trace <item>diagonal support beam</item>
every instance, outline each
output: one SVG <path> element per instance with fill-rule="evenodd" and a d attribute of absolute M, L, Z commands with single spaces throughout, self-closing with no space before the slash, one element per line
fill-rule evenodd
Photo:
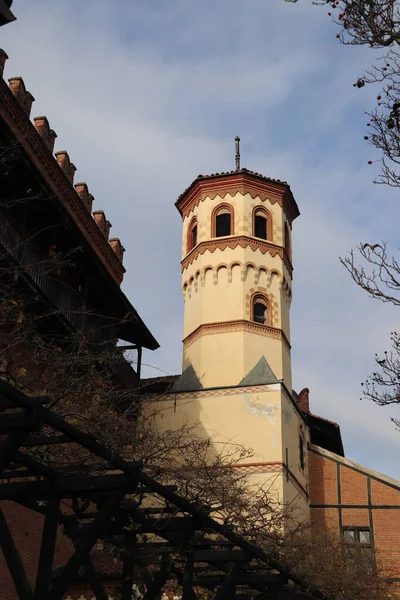
<path fill-rule="evenodd" d="M 93 592 L 95 593 L 96 600 L 109 600 L 109 597 L 104 588 L 102 584 L 96 571 L 92 561 L 89 556 L 83 561 L 83 567 Z"/>
<path fill-rule="evenodd" d="M 266 600 L 276 600 L 276 598 L 277 598 L 281 588 L 281 584 L 271 584 L 268 589 L 268 592 L 266 596 Z"/>
<path fill-rule="evenodd" d="M 93 592 L 94 592 L 96 600 L 109 600 L 108 594 L 106 593 L 97 573 L 93 563 L 89 555 L 83 560 L 83 568 Z M 73 538 L 72 541 L 76 549 L 79 544 L 79 540 L 77 538 Z"/>
<path fill-rule="evenodd" d="M 38 566 L 35 590 L 35 600 L 41 600 L 48 595 L 50 587 L 55 547 L 56 543 L 59 519 L 60 499 L 59 497 L 54 496 L 48 499 L 46 514 L 42 535 L 42 540 Z"/>
<path fill-rule="evenodd" d="M 8 436 L 1 442 L 0 447 L 0 470 L 2 470 L 13 458 L 15 454 L 18 450 L 30 432 L 30 428 L 26 428 L 19 431 L 13 435 Z"/>
<path fill-rule="evenodd" d="M 239 563 L 235 563 L 222 584 L 219 588 L 213 600 L 224 600 L 229 597 L 235 597 L 235 583 L 237 576 L 240 572 L 240 567 Z M 230 593 L 233 592 L 233 594 Z"/>
<path fill-rule="evenodd" d="M 10 573 L 19 598 L 25 600 L 34 600 L 33 592 L 13 539 L 3 512 L 0 507 L 0 546 L 3 552 Z"/>
<path fill-rule="evenodd" d="M 148 586 L 146 593 L 143 598 L 143 600 L 154 600 L 159 597 L 159 595 L 169 576 L 173 563 L 172 561 L 168 561 L 168 562 L 161 566 L 159 570 L 154 577 L 151 582 Z"/>
<path fill-rule="evenodd" d="M 132 596 L 132 587 L 134 582 L 133 579 L 135 561 L 136 549 L 136 536 L 130 538 L 126 537 L 124 543 L 126 550 L 124 554 L 123 563 L 122 573 L 121 594 L 121 600 L 131 600 Z"/>
<path fill-rule="evenodd" d="M 124 491 L 117 490 L 110 494 L 104 504 L 85 536 L 78 542 L 74 553 L 64 567 L 63 571 L 56 579 L 52 588 L 49 600 L 61 600 L 77 572 L 82 565 L 84 560 L 88 557 L 89 553 L 96 541 L 101 535 L 109 519 L 125 495 Z"/>
<path fill-rule="evenodd" d="M 196 600 L 196 595 L 193 589 L 193 554 L 188 554 L 183 575 L 182 588 L 183 589 L 182 600 Z"/>

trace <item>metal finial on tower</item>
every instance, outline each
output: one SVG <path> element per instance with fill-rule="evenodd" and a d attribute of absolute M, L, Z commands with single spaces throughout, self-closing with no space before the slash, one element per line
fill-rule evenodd
<path fill-rule="evenodd" d="M 238 136 L 235 137 L 236 149 L 235 159 L 236 165 L 236 171 L 239 171 L 240 169 L 240 137 Z"/>

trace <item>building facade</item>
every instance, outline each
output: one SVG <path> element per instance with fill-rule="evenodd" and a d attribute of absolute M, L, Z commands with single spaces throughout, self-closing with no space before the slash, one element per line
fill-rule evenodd
<path fill-rule="evenodd" d="M 246 470 L 258 485 L 272 490 L 283 504 L 296 505 L 298 518 L 311 521 L 318 529 L 336 532 L 346 544 L 361 544 L 373 552 L 380 566 L 384 566 L 387 578 L 400 581 L 400 546 L 397 539 L 400 529 L 400 483 L 345 458 L 339 425 L 310 412 L 308 388 L 297 394 L 292 387 L 290 344 L 290 308 L 293 276 L 291 234 L 299 211 L 288 184 L 239 168 L 231 172 L 198 177 L 178 198 L 176 206 L 182 218 L 182 291 L 184 299 L 184 329 L 182 375 L 165 379 L 165 384 L 147 381 L 149 392 L 158 393 L 164 427 L 179 427 L 184 423 L 195 423 L 200 436 L 209 438 L 216 454 L 222 452 L 225 444 L 234 443 L 251 450 L 251 457 L 236 466 Z"/>

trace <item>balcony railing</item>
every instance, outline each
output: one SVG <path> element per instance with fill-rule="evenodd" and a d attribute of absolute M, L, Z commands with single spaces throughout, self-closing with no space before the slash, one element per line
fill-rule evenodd
<path fill-rule="evenodd" d="M 4 212 L 0 210 L 0 243 L 21 269 L 21 273 L 29 278 L 31 283 L 47 298 L 53 309 L 65 319 L 77 330 L 82 330 L 87 312 L 81 298 L 69 287 L 51 275 L 51 261 L 42 256 L 33 243 L 19 232 Z"/>

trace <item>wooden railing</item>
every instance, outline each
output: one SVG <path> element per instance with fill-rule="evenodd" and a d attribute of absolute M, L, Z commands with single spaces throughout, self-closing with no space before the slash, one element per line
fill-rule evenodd
<path fill-rule="evenodd" d="M 50 304 L 52 309 L 62 316 L 76 330 L 84 329 L 87 312 L 83 301 L 76 292 L 51 274 L 52 266 L 50 259 L 42 256 L 33 243 L 22 235 L 3 211 L 0 211 L 0 243 L 21 270 L 21 275 L 27 277 L 41 293 L 45 295 Z"/>

